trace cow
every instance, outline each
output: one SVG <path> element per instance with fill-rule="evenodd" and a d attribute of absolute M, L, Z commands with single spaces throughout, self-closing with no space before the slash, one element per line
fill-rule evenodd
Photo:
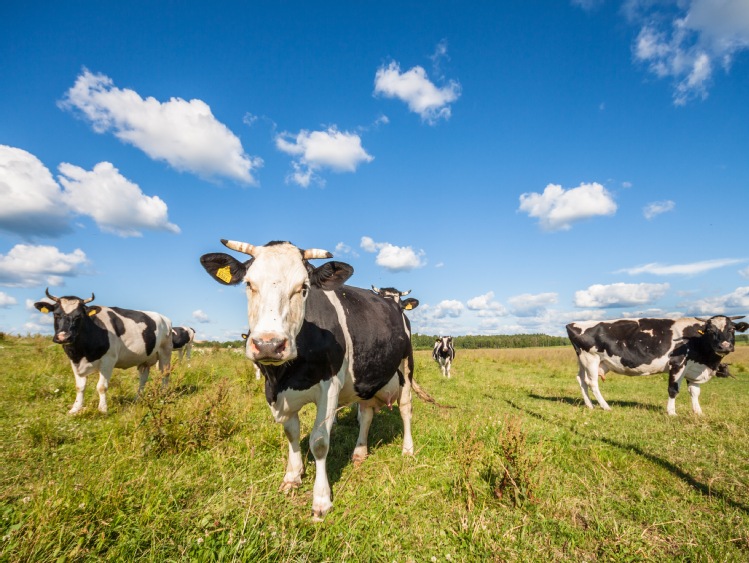
<path fill-rule="evenodd" d="M 378 288 L 372 285 L 372 292 L 386 299 L 390 299 L 396 303 L 398 303 L 403 310 L 412 310 L 418 307 L 419 303 L 418 299 L 410 298 L 403 300 L 400 298 L 411 294 L 411 289 L 403 292 L 391 287 L 387 288 Z"/>
<path fill-rule="evenodd" d="M 189 364 L 195 334 L 195 330 L 190 327 L 173 327 L 171 333 L 173 349 L 178 353 L 178 360 L 181 360 L 185 354 Z"/>
<path fill-rule="evenodd" d="M 93 292 L 90 298 L 84 299 L 73 296 L 58 297 L 51 295 L 47 289 L 45 293 L 50 302 L 40 301 L 33 304 L 41 312 L 54 314 L 54 331 L 53 342 L 61 344 L 71 363 L 76 383 L 76 399 L 68 414 L 76 414 L 82 409 L 87 376 L 99 372 L 99 380 L 96 388 L 99 394 L 98 410 L 107 413 L 106 393 L 114 368 L 124 369 L 137 366 L 139 374 L 139 395 L 148 379 L 150 367 L 158 362 L 166 383 L 169 373 L 172 349 L 171 322 L 168 318 L 158 313 L 110 307 L 87 305 L 95 299 Z"/>
<path fill-rule="evenodd" d="M 676 416 L 675 402 L 682 380 L 686 379 L 694 413 L 701 416 L 702 412 L 699 402 L 700 386 L 715 375 L 722 376 L 728 373 L 727 366 L 722 367 L 721 360 L 735 348 L 735 331 L 742 332 L 749 328 L 747 322 L 733 323 L 744 316 L 730 317 L 720 315 L 707 318 L 689 317 L 676 319 L 648 318 L 602 321 L 572 322 L 565 327 L 577 355 L 579 367 L 577 378 L 586 406 L 592 409 L 593 405 L 588 393 L 590 387 L 600 407 L 610 410 L 598 387 L 598 377 L 609 371 L 631 376 L 648 375 L 664 372 L 669 373 L 667 413 Z"/>
<path fill-rule="evenodd" d="M 301 249 L 288 242 L 273 241 L 261 246 L 221 239 L 226 248 L 252 256 L 244 263 L 225 253 L 208 253 L 200 258 L 202 265 L 215 280 L 224 285 L 244 284 L 248 301 L 248 318 L 251 331 L 247 341 L 246 356 L 260 366 L 265 380 L 265 396 L 275 421 L 283 425 L 289 446 L 289 455 L 281 490 L 286 491 L 300 486 L 304 468 L 300 445 L 299 410 L 306 404 L 315 403 L 317 413 L 309 441 L 316 467 L 312 507 L 313 519 L 320 522 L 333 506 L 326 467 L 331 430 L 338 406 L 358 402 L 360 431 L 353 454 L 354 463 L 366 459 L 368 432 L 374 413 L 384 406 L 398 405 L 403 425 L 402 454 L 413 455 L 414 445 L 411 432 L 413 367 L 412 343 L 405 329 L 402 310 L 369 290 L 343 285 L 353 273 L 353 267 L 333 260 L 314 268 L 309 260 L 332 258 L 332 254 L 322 249 Z"/>
<path fill-rule="evenodd" d="M 438 362 L 443 375 L 450 379 L 451 375 L 451 364 L 455 357 L 455 351 L 452 336 L 442 336 L 436 339 L 433 349 L 432 354 L 433 359 Z"/>

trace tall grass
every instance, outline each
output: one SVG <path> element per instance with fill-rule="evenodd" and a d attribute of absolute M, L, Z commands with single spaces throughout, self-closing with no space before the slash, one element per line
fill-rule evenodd
<path fill-rule="evenodd" d="M 444 410 L 414 398 L 415 457 L 401 456 L 401 421 L 395 409 L 380 411 L 372 424 L 369 459 L 357 466 L 350 461 L 358 433 L 355 411 L 344 407 L 338 414 L 327 464 L 335 505 L 323 523 L 313 524 L 310 511 L 314 468 L 307 440 L 302 441 L 308 470 L 301 487 L 290 495 L 279 493 L 287 450 L 283 429 L 270 419 L 261 381 L 255 381 L 252 366 L 240 355 L 224 350 L 192 358 L 191 366 L 177 365 L 168 388 L 153 380 L 136 403 L 136 370 L 117 371 L 111 380 L 109 415 L 98 414 L 95 381 L 89 381 L 84 412 L 76 417 L 65 414 L 74 398 L 73 376 L 61 350 L 45 339 L 4 339 L 1 350 L 0 407 L 0 561 L 185 560 L 208 561 L 589 561 L 608 560 L 749 561 L 749 347 L 739 347 L 729 360 L 738 379 L 714 380 L 703 386 L 701 401 L 705 417 L 692 415 L 686 388 L 677 400 L 678 418 L 666 416 L 666 376 L 631 378 L 611 374 L 601 388 L 613 411 L 585 410 L 575 379 L 576 367 L 572 348 L 459 351 L 451 380 L 443 379 L 427 351 L 417 353 L 415 377 L 441 403 L 458 407 Z M 315 409 L 302 410 L 303 436 L 310 431 Z"/>

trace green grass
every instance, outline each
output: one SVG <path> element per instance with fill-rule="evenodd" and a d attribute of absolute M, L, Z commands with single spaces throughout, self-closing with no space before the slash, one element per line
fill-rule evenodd
<path fill-rule="evenodd" d="M 415 378 L 440 402 L 457 408 L 441 409 L 414 398 L 414 458 L 401 456 L 401 422 L 396 409 L 378 412 L 370 434 L 370 457 L 358 467 L 349 462 L 357 437 L 356 414 L 348 408 L 340 409 L 327 465 L 335 505 L 322 524 L 311 521 L 311 496 L 315 468 L 304 439 L 307 473 L 300 489 L 287 496 L 277 491 L 283 477 L 287 449 L 282 427 L 272 422 L 262 389 L 250 364 L 241 356 L 225 350 L 193 358 L 191 367 L 178 365 L 167 389 L 153 381 L 140 401 L 135 402 L 136 370 L 115 372 L 109 394 L 109 415 L 98 414 L 95 381 L 89 380 L 84 413 L 74 417 L 66 414 L 74 399 L 73 376 L 62 351 L 45 339 L 4 339 L 0 349 L 0 561 L 186 560 L 207 561 L 665 561 L 749 561 L 749 347 L 740 347 L 728 358 L 738 379 L 714 380 L 703 386 L 701 401 L 705 417 L 694 417 L 686 388 L 677 400 L 678 418 L 666 416 L 666 376 L 631 378 L 611 374 L 601 388 L 613 411 L 585 410 L 575 379 L 576 365 L 572 348 L 459 351 L 450 381 L 442 378 L 428 351 L 417 353 Z M 315 410 L 308 406 L 302 411 L 303 435 L 309 433 Z"/>

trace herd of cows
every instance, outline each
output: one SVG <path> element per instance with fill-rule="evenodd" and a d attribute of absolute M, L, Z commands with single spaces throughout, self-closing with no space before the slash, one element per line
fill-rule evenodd
<path fill-rule="evenodd" d="M 414 365 L 410 323 L 404 312 L 418 306 L 418 301 L 393 288 L 367 290 L 344 285 L 354 270 L 346 263 L 331 260 L 315 268 L 310 260 L 333 258 L 325 249 L 301 249 L 287 242 L 271 242 L 261 247 L 243 242 L 222 240 L 225 247 L 250 257 L 243 262 L 226 253 L 208 253 L 199 258 L 206 272 L 222 285 L 244 284 L 247 293 L 249 327 L 244 352 L 264 377 L 266 399 L 276 422 L 282 424 L 288 440 L 288 460 L 281 490 L 299 487 L 304 470 L 300 441 L 299 410 L 306 404 L 315 403 L 316 417 L 308 443 L 316 465 L 312 507 L 314 519 L 322 519 L 333 506 L 326 468 L 331 429 L 339 406 L 357 403 L 360 430 L 352 459 L 362 461 L 368 454 L 368 433 L 374 414 L 384 406 L 398 405 L 403 425 L 402 454 L 413 455 L 411 390 L 433 401 L 413 380 Z M 593 409 L 589 389 L 603 409 L 610 409 L 599 390 L 597 379 L 609 371 L 633 376 L 669 372 L 667 412 L 673 416 L 680 383 L 686 378 L 694 412 L 701 415 L 699 401 L 700 385 L 712 377 L 728 374 L 722 359 L 735 348 L 735 332 L 747 331 L 749 324 L 721 315 L 709 318 L 637 319 L 569 323 L 566 328 L 580 364 L 577 378 L 586 406 Z M 61 344 L 73 368 L 77 394 L 70 413 L 81 411 L 87 376 L 98 373 L 99 411 L 107 412 L 106 391 L 114 368 L 138 367 L 141 391 L 146 382 L 150 367 L 157 363 L 167 379 L 173 350 L 189 353 L 196 332 L 188 327 L 172 327 L 169 318 L 157 313 L 89 305 L 95 298 L 56 297 L 46 291 L 47 299 L 34 304 L 39 311 L 54 314 L 54 342 Z M 435 342 L 432 355 L 448 379 L 455 354 L 452 338 L 444 335 Z"/>

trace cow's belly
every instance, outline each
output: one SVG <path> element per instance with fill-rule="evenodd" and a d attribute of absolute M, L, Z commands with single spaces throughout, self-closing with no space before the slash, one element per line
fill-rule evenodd
<path fill-rule="evenodd" d="M 387 384 L 378 391 L 371 399 L 359 401 L 363 406 L 375 408 L 376 411 L 385 406 L 391 407 L 398 400 L 400 393 L 400 387 L 398 374 L 396 373 Z"/>
<path fill-rule="evenodd" d="M 711 379 L 713 375 L 713 370 L 702 364 L 691 361 L 687 361 L 687 363 L 683 375 L 690 383 L 700 384 L 704 383 Z"/>
<path fill-rule="evenodd" d="M 81 377 L 86 377 L 99 372 L 100 360 L 90 361 L 86 358 L 82 358 L 77 364 L 71 361 L 71 364 L 75 373 Z"/>
<path fill-rule="evenodd" d="M 156 363 L 158 356 L 155 350 L 150 356 L 145 356 L 145 352 L 141 353 L 127 349 L 122 349 L 118 355 L 115 365 L 116 368 L 125 369 L 146 364 L 150 366 Z"/>
<path fill-rule="evenodd" d="M 623 364 L 621 358 L 617 357 L 603 356 L 601 359 L 601 364 L 607 371 L 611 371 L 625 375 L 631 376 L 650 375 L 669 371 L 668 357 L 657 358 L 647 363 L 643 363 L 636 366 L 628 366 Z"/>

